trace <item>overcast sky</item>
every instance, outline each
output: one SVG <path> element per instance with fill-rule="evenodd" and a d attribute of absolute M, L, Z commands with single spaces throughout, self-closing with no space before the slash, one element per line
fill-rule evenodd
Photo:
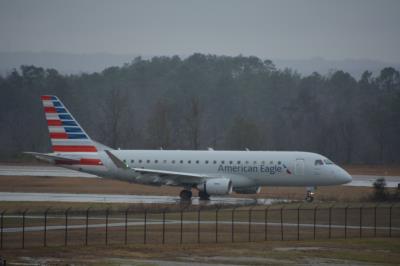
<path fill-rule="evenodd" d="M 44 51 L 74 53 L 103 53 L 157 55 L 189 55 L 195 52 L 210 53 L 220 55 L 253 55 L 265 58 L 300 59 L 319 56 L 330 59 L 363 58 L 393 62 L 400 62 L 400 1 L 394 0 L 291 0 L 264 1 L 246 0 L 203 0 L 193 1 L 187 0 L 133 1 L 67 0 L 63 1 L 49 0 L 26 1 L 16 0 L 0 0 L 0 51 Z"/>

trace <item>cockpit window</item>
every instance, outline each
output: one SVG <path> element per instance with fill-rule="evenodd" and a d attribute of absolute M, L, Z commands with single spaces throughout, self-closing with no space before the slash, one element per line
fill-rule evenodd
<path fill-rule="evenodd" d="M 315 160 L 315 166 L 319 166 L 324 164 L 322 160 Z"/>
<path fill-rule="evenodd" d="M 333 162 L 328 159 L 324 159 L 325 164 L 335 164 Z"/>

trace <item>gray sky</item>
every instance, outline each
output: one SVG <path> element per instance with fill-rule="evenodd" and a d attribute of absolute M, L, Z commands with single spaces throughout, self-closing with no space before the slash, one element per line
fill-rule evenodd
<path fill-rule="evenodd" d="M 330 59 L 363 58 L 393 62 L 400 62 L 400 0 L 291 0 L 268 1 L 244 0 L 207 0 L 111 1 L 87 0 L 83 1 L 67 0 L 63 1 L 49 0 L 26 1 L 16 0 L 0 0 L 0 51 L 45 51 L 75 53 L 103 53 L 157 55 L 189 55 L 195 52 L 230 55 L 253 55 L 265 58 L 303 59 L 318 56 Z"/>

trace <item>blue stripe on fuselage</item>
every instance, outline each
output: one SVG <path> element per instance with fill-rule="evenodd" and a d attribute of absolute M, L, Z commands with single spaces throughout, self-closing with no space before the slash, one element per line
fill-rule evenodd
<path fill-rule="evenodd" d="M 64 130 L 65 128 L 65 132 L 70 133 L 77 133 L 84 132 L 78 127 L 65 127 Z"/>
<path fill-rule="evenodd" d="M 65 126 L 78 126 L 76 122 L 74 121 L 67 121 L 63 120 L 65 121 L 61 121 L 62 125 Z"/>
<path fill-rule="evenodd" d="M 61 120 L 73 120 L 73 118 L 68 114 L 60 114 L 59 117 Z"/>
<path fill-rule="evenodd" d="M 68 134 L 68 139 L 87 139 L 87 136 L 84 134 Z"/>

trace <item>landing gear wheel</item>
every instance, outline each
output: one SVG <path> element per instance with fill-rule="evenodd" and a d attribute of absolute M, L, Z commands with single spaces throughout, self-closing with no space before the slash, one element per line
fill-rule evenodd
<path fill-rule="evenodd" d="M 201 191 L 199 191 L 198 195 L 200 200 L 208 200 L 210 199 L 210 195 L 208 193 Z"/>
<path fill-rule="evenodd" d="M 314 198 L 314 192 L 310 191 L 307 191 L 307 195 L 306 196 L 305 201 L 309 202 L 313 202 Z"/>
<path fill-rule="evenodd" d="M 314 199 L 314 197 L 310 196 L 308 196 L 304 199 L 308 202 L 312 202 Z"/>
<path fill-rule="evenodd" d="M 183 190 L 180 192 L 180 196 L 181 200 L 185 200 L 186 201 L 190 200 L 192 196 L 192 192 L 189 190 Z"/>

